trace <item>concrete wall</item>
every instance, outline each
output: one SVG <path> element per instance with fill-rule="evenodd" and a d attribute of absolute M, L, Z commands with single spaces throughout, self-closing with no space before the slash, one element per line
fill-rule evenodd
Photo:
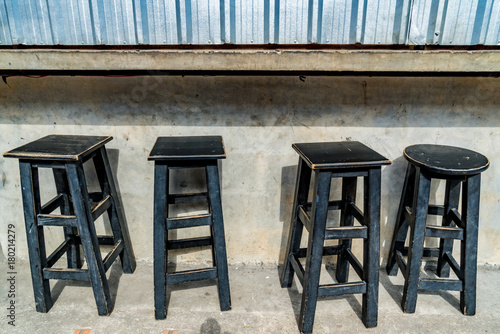
<path fill-rule="evenodd" d="M 112 135 L 115 139 L 107 145 L 122 197 L 136 255 L 141 260 L 152 260 L 153 163 L 146 161 L 157 135 L 223 135 L 228 158 L 222 162 L 222 194 L 229 262 L 235 264 L 277 264 L 282 256 L 290 220 L 297 156 L 290 146 L 292 142 L 356 140 L 363 142 L 392 160 L 394 165 L 383 168 L 381 221 L 382 249 L 383 261 L 387 255 L 406 166 L 402 153 L 403 147 L 416 143 L 434 143 L 460 146 L 479 151 L 491 159 L 491 167 L 483 174 L 479 237 L 479 263 L 500 264 L 500 221 L 494 218 L 500 216 L 500 153 L 498 146 L 500 135 L 500 80 L 492 78 L 380 78 L 358 77 L 308 77 L 302 80 L 297 77 L 49 77 L 37 79 L 16 77 L 0 84 L 0 151 L 3 152 L 51 133 L 67 134 Z M 0 222 L 1 258 L 6 255 L 7 224 L 15 224 L 18 258 L 27 258 L 27 252 L 17 160 L 0 158 Z M 41 173 L 42 195 L 47 200 L 54 191 L 51 176 L 45 169 Z M 208 251 L 178 254 L 183 261 L 204 262 L 210 259 Z M 46 228 L 49 248 L 55 248 L 63 235 L 59 228 Z M 442 200 L 443 183 L 433 185 L 432 198 Z M 185 189 L 191 187 L 178 177 L 174 182 L 174 188 Z M 204 179 L 198 177 L 193 185 L 198 188 Z M 95 186 L 95 180 L 89 176 L 91 187 Z M 187 231 L 181 231 L 177 236 L 185 236 Z"/>

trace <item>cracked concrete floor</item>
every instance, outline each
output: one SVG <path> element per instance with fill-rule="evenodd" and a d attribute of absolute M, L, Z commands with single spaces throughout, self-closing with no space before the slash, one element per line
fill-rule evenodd
<path fill-rule="evenodd" d="M 8 325 L 6 316 L 8 311 L 7 284 L 2 284 L 2 308 L 4 314 L 0 329 L 0 333 L 73 333 L 78 329 L 91 329 L 91 333 L 163 333 L 167 331 L 177 330 L 179 334 L 198 333 L 298 333 L 297 323 L 301 294 L 296 281 L 290 289 L 280 289 L 277 267 L 230 266 L 230 277 L 232 300 L 232 311 L 220 312 L 215 281 L 184 283 L 173 288 L 166 320 L 158 321 L 154 319 L 153 294 L 153 263 L 139 262 L 135 273 L 131 275 L 123 274 L 118 261 L 110 269 L 108 273 L 114 308 L 110 316 L 98 317 L 91 288 L 87 282 L 59 281 L 51 282 L 53 297 L 55 301 L 53 308 L 46 314 L 35 312 L 29 267 L 27 263 L 19 264 L 16 276 L 16 312 L 15 327 Z M 361 309 L 361 296 L 357 295 L 323 298 L 318 302 L 314 328 L 314 333 L 500 333 L 500 269 L 496 267 L 480 267 L 478 273 L 477 315 L 471 317 L 463 316 L 459 310 L 459 292 L 423 292 L 419 294 L 416 314 L 404 314 L 400 307 L 403 282 L 402 276 L 390 277 L 384 271 L 380 271 L 379 315 L 378 327 L 366 330 L 360 319 Z M 329 277 L 324 272 L 321 277 Z"/>

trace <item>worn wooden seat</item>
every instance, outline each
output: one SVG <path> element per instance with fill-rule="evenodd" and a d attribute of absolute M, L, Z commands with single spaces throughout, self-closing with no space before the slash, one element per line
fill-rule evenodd
<path fill-rule="evenodd" d="M 378 302 L 379 238 L 381 166 L 391 164 L 389 160 L 360 142 L 344 142 L 306 143 L 291 145 L 299 154 L 299 159 L 292 216 L 283 269 L 280 278 L 282 287 L 291 287 L 294 272 L 303 286 L 301 309 L 299 319 L 299 328 L 302 333 L 311 333 L 313 327 L 317 298 L 323 296 L 332 296 L 359 293 L 363 294 L 362 319 L 366 327 L 377 326 Z M 319 285 L 322 256 L 338 255 L 335 284 Z M 342 199 L 337 201 L 329 201 L 331 178 L 342 178 Z M 364 255 L 362 265 L 351 251 L 351 240 L 355 238 L 363 239 Z M 364 185 L 364 211 L 356 206 L 356 189 L 358 177 L 363 177 Z M 341 210 L 340 227 L 326 227 L 328 210 Z M 309 233 L 307 248 L 299 248 L 304 227 Z M 348 282 L 349 265 L 351 265 L 359 277 L 358 281 Z M 308 202 L 308 197 L 311 175 L 314 181 L 313 200 Z M 324 240 L 340 240 L 337 246 L 324 246 Z M 305 270 L 299 260 L 300 257 L 306 257 Z M 354 226 L 354 220 L 359 221 L 359 226 Z"/>
<path fill-rule="evenodd" d="M 132 274 L 136 265 L 128 231 L 125 221 L 121 202 L 117 194 L 106 151 L 104 145 L 113 138 L 105 136 L 49 135 L 5 153 L 4 157 L 19 158 L 23 202 L 32 279 L 37 312 L 48 312 L 53 303 L 50 292 L 49 279 L 65 279 L 91 281 L 99 315 L 108 315 L 111 311 L 111 298 L 105 273 L 118 256 L 120 256 L 124 272 Z M 58 194 L 45 205 L 41 205 L 38 168 L 52 168 Z M 46 256 L 44 237 L 44 226 L 57 226 L 64 227 L 65 240 L 50 256 Z M 83 167 L 83 163 L 93 159 L 102 192 L 88 193 Z M 108 213 L 113 233 L 113 236 L 97 236 L 93 222 L 104 212 Z M 52 267 L 66 253 L 68 269 Z M 113 245 L 112 249 L 103 261 L 99 245 Z M 83 250 L 88 269 L 82 269 L 80 254 L 80 244 Z M 52 213 L 59 208 L 60 214 Z"/>
<path fill-rule="evenodd" d="M 476 308 L 477 243 L 481 173 L 489 167 L 489 160 L 479 153 L 463 148 L 448 146 L 423 144 L 406 147 L 404 153 L 408 165 L 387 265 L 387 272 L 391 275 L 396 275 L 399 266 L 405 279 L 402 303 L 403 311 L 409 313 L 415 312 L 418 290 L 447 290 L 460 291 L 460 308 L 465 315 L 474 315 Z M 446 180 L 445 200 L 443 205 L 429 204 L 429 198 L 431 179 L 441 179 Z M 438 261 L 436 275 L 441 278 L 422 278 L 419 273 L 423 257 L 437 257 Z M 424 237 L 440 238 L 440 248 L 424 248 Z M 437 215 L 443 217 L 441 226 L 426 226 L 427 215 Z M 452 254 L 453 240 L 461 240 L 460 266 Z M 450 267 L 456 275 L 458 279 L 449 279 Z M 461 190 L 462 192 L 462 212 L 458 212 Z M 409 246 L 405 247 L 408 231 L 410 227 Z"/>
<path fill-rule="evenodd" d="M 159 137 L 156 142 L 147 160 L 155 161 L 154 202 L 154 278 L 155 300 L 155 319 L 166 319 L 166 285 L 198 280 L 217 279 L 220 307 L 222 311 L 230 310 L 231 306 L 227 261 L 219 180 L 218 160 L 226 158 L 223 142 L 221 136 L 189 136 L 185 137 Z M 172 249 L 191 248 L 201 246 L 212 246 L 212 254 L 213 264 L 212 268 L 199 269 L 168 273 L 167 269 L 168 251 Z M 206 173 L 207 187 L 207 192 L 192 194 L 169 194 L 169 170 L 180 168 L 198 168 L 203 167 Z M 168 217 L 168 204 L 201 203 L 208 203 L 209 213 L 205 214 L 183 217 Z M 210 236 L 205 237 L 175 240 L 168 240 L 167 230 L 200 226 L 211 226 Z"/>

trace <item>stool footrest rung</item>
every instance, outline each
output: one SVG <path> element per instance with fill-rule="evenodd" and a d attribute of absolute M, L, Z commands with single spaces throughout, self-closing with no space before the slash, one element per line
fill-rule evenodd
<path fill-rule="evenodd" d="M 444 216 L 445 212 L 445 207 L 442 205 L 429 204 L 428 209 L 428 215 L 433 215 Z"/>
<path fill-rule="evenodd" d="M 318 297 L 333 296 L 337 296 L 341 295 L 350 294 L 366 293 L 366 282 L 362 281 L 358 282 L 338 283 L 335 284 L 320 285 L 318 291 Z"/>
<path fill-rule="evenodd" d="M 212 279 L 217 278 L 217 272 L 216 268 L 207 268 L 205 269 L 199 269 L 183 271 L 171 273 L 166 273 L 166 284 L 168 285 L 175 284 L 192 281 Z"/>
<path fill-rule="evenodd" d="M 349 202 L 347 206 L 347 211 L 352 214 L 357 221 L 364 226 L 365 226 L 364 214 L 362 212 L 356 205 L 354 202 Z"/>
<path fill-rule="evenodd" d="M 56 196 L 44 205 L 42 206 L 41 210 L 41 214 L 49 214 L 53 212 L 55 210 L 60 207 L 64 204 L 64 196 L 63 194 L 59 194 Z"/>
<path fill-rule="evenodd" d="M 207 192 L 203 192 L 201 193 L 177 194 L 169 194 L 168 197 L 168 204 L 181 204 L 202 203 L 206 203 L 208 200 L 208 194 Z"/>
<path fill-rule="evenodd" d="M 103 261 L 103 265 L 106 272 L 107 271 L 116 259 L 121 252 L 123 251 L 124 247 L 124 243 L 120 240 L 119 240 L 114 247 L 107 255 Z"/>
<path fill-rule="evenodd" d="M 111 205 L 111 200 L 112 200 L 110 195 L 107 195 L 102 201 L 98 202 L 96 206 L 93 208 L 92 213 L 93 219 L 94 221 L 108 209 Z"/>
<path fill-rule="evenodd" d="M 438 257 L 440 256 L 440 252 L 439 248 L 424 248 L 423 251 L 423 257 Z M 408 247 L 404 247 L 400 252 L 403 256 L 407 256 L 408 254 Z"/>
<path fill-rule="evenodd" d="M 458 291 L 462 291 L 463 285 L 462 280 L 446 279 L 420 279 L 419 283 L 418 290 L 443 290 Z"/>
<path fill-rule="evenodd" d="M 459 228 L 444 226 L 426 226 L 425 231 L 425 237 L 432 237 L 439 238 L 454 239 L 463 240 L 463 229 Z"/>
<path fill-rule="evenodd" d="M 360 238 L 367 239 L 367 226 L 343 226 L 341 227 L 326 228 L 325 233 L 325 240 L 336 239 L 349 239 Z"/>
<path fill-rule="evenodd" d="M 37 222 L 38 226 L 59 226 L 66 227 L 64 226 L 73 227 L 77 227 L 77 223 L 76 216 L 72 215 L 62 215 L 44 214 L 41 214 L 37 215 Z"/>
<path fill-rule="evenodd" d="M 342 204 L 342 200 L 336 200 L 334 201 L 329 201 L 328 206 L 328 210 L 338 210 L 342 209 L 343 205 Z M 312 202 L 308 202 L 307 205 L 308 210 L 310 210 L 312 207 Z"/>
<path fill-rule="evenodd" d="M 180 249 L 196 247 L 200 247 L 212 245 L 212 237 L 208 236 L 206 237 L 202 237 L 185 239 L 177 240 L 168 240 L 167 245 L 167 246 L 169 250 L 176 249 Z"/>
<path fill-rule="evenodd" d="M 302 286 L 304 285 L 304 273 L 305 273 L 304 269 L 297 256 L 293 254 L 290 254 L 289 257 L 290 264 L 291 264 Z"/>
<path fill-rule="evenodd" d="M 456 208 L 452 208 L 448 213 L 448 217 L 452 219 L 455 224 L 461 228 L 463 228 L 462 219 L 461 215 Z"/>
<path fill-rule="evenodd" d="M 363 268 L 361 264 L 351 251 L 350 249 L 346 249 L 346 252 L 347 258 L 352 267 L 355 271 L 360 279 L 363 279 Z"/>
<path fill-rule="evenodd" d="M 405 262 L 404 256 L 402 252 L 397 250 L 396 252 L 395 250 L 396 257 L 396 261 L 398 265 L 398 266 L 403 274 L 406 275 L 407 265 L 406 260 Z"/>
<path fill-rule="evenodd" d="M 299 206 L 298 209 L 298 213 L 297 211 L 298 218 L 302 223 L 308 232 L 311 232 L 312 230 L 311 220 L 308 214 L 305 210 L 303 206 Z"/>
<path fill-rule="evenodd" d="M 324 246 L 322 256 L 338 255 L 340 254 L 344 251 L 345 247 L 346 246 L 340 245 L 336 245 L 334 246 Z M 298 252 L 297 251 L 297 256 L 298 258 L 302 258 L 306 257 L 307 253 L 307 248 L 300 248 Z"/>
<path fill-rule="evenodd" d="M 47 267 L 52 267 L 62 256 L 69 248 L 73 244 L 72 239 L 67 239 L 59 245 L 47 258 Z"/>
<path fill-rule="evenodd" d="M 72 269 L 52 268 L 43 268 L 43 275 L 44 279 L 52 279 L 73 280 L 86 281 L 90 281 L 89 273 L 87 269 L 76 269 L 70 268 Z"/>
<path fill-rule="evenodd" d="M 115 245 L 115 242 L 113 237 L 112 236 L 100 235 L 101 236 L 97 236 L 98 242 L 98 244 L 102 246 L 103 245 L 111 246 Z M 81 244 L 81 240 L 79 236 L 75 236 L 75 243 L 77 244 Z"/>
<path fill-rule="evenodd" d="M 449 264 L 451 268 L 454 272 L 457 277 L 461 280 L 463 280 L 463 275 L 459 265 L 449 251 L 444 254 L 444 257 L 445 261 Z"/>
<path fill-rule="evenodd" d="M 211 214 L 200 214 L 200 215 L 184 217 L 172 218 L 167 218 L 167 229 L 175 229 L 193 227 L 198 226 L 202 226 L 211 225 L 212 221 L 212 217 Z"/>

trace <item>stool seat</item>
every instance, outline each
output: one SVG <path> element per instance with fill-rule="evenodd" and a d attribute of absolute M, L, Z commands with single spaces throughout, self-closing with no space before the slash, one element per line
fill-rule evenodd
<path fill-rule="evenodd" d="M 305 161 L 311 169 L 349 168 L 387 165 L 391 164 L 390 160 L 363 144 L 356 141 L 345 141 L 343 142 L 323 142 L 307 143 L 294 143 L 292 146 Z"/>
<path fill-rule="evenodd" d="M 224 159 L 226 158 L 222 136 L 181 136 L 179 137 L 159 137 L 156 142 L 147 160 L 196 160 L 219 159 Z"/>
<path fill-rule="evenodd" d="M 485 171 L 489 166 L 489 161 L 487 157 L 477 152 L 467 149 L 458 147 L 450 146 L 427 144 L 419 144 L 406 147 L 404 151 L 404 155 L 407 160 L 413 164 L 423 169 L 433 173 L 452 175 L 473 175 Z"/>
<path fill-rule="evenodd" d="M 111 136 L 93 136 L 71 135 L 49 135 L 14 149 L 8 152 L 4 153 L 4 157 L 16 158 L 26 160 L 45 160 L 68 161 L 80 161 L 97 150 L 102 146 L 114 138 Z"/>

